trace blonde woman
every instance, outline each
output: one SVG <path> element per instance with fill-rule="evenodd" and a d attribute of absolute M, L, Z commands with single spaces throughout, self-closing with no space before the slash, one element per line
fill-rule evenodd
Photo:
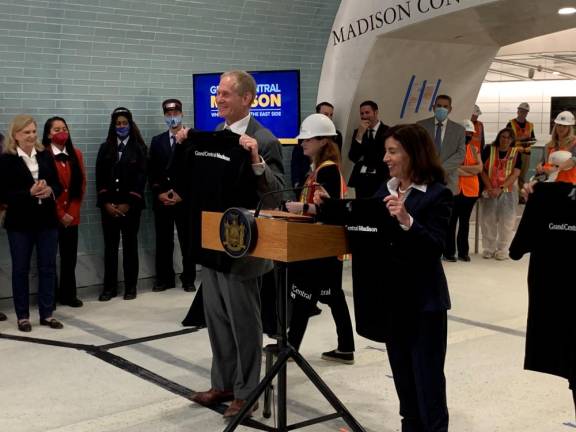
<path fill-rule="evenodd" d="M 536 170 L 538 174 L 544 173 L 548 175 L 558 171 L 555 181 L 561 181 L 576 184 L 576 137 L 574 133 L 575 116 L 569 111 L 562 111 L 555 119 L 550 142 L 547 143 L 544 153 L 544 160 L 537 166 Z M 564 162 L 558 167 L 547 164 L 550 155 L 555 152 L 561 150 L 572 152 L 572 158 Z"/>
<path fill-rule="evenodd" d="M 38 140 L 36 120 L 30 115 L 17 115 L 10 123 L 4 152 L 0 157 L 0 201 L 7 205 L 4 227 L 7 231 L 12 262 L 12 289 L 19 331 L 30 332 L 32 328 L 29 313 L 29 276 L 32 251 L 36 247 L 39 280 L 38 297 L 40 324 L 58 330 L 64 326 L 53 317 L 58 230 L 58 222 L 56 214 L 56 200 L 61 190 L 56 169 L 52 157 Z"/>

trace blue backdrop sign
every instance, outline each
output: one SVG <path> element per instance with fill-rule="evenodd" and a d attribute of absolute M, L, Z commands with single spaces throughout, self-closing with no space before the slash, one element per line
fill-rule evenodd
<path fill-rule="evenodd" d="M 283 71 L 264 71 L 248 72 L 256 79 L 257 89 L 257 94 L 251 110 L 252 115 L 265 126 L 271 130 L 284 144 L 292 144 L 297 142 L 294 138 L 299 134 L 300 116 L 300 79 L 298 70 L 287 70 Z M 218 115 L 216 103 L 216 96 L 220 73 L 211 73 L 207 74 L 193 74 L 194 127 L 201 130 L 213 130 L 222 120 Z"/>

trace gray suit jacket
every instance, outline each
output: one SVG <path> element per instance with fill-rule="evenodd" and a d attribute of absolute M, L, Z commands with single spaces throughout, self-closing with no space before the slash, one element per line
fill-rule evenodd
<path fill-rule="evenodd" d="M 270 130 L 266 128 L 251 116 L 246 132 L 247 135 L 256 139 L 258 143 L 258 151 L 265 163 L 265 168 L 263 174 L 258 176 L 257 187 L 258 196 L 261 197 L 267 192 L 284 189 L 285 187 L 284 170 L 282 160 L 282 148 L 278 139 L 274 136 Z M 230 273 L 239 279 L 244 280 L 262 275 L 273 269 L 273 265 L 272 261 L 258 258 L 248 257 L 233 260 L 233 262 Z M 278 206 L 283 198 L 283 193 L 271 195 L 265 199 L 263 208 L 274 208 Z M 215 130 L 220 130 L 224 129 L 225 123 L 220 123 Z"/>
<path fill-rule="evenodd" d="M 447 185 L 454 195 L 458 193 L 458 168 L 462 163 L 465 157 L 466 152 L 465 133 L 464 127 L 459 124 L 448 119 L 446 125 L 446 129 L 443 141 L 441 147 L 440 159 L 447 176 Z M 417 122 L 426 129 L 433 141 L 435 134 L 435 126 L 436 120 L 432 117 Z"/>

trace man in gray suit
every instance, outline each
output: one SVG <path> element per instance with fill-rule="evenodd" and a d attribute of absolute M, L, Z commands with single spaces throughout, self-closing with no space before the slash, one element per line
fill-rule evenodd
<path fill-rule="evenodd" d="M 447 185 L 451 190 L 454 195 L 458 195 L 458 168 L 462 163 L 466 154 L 465 131 L 464 127 L 459 124 L 448 119 L 448 116 L 452 109 L 452 100 L 450 96 L 446 95 L 438 95 L 435 101 L 434 110 L 434 117 L 429 118 L 419 121 L 418 124 L 424 127 L 427 131 L 435 145 L 443 167 L 446 172 L 447 178 L 446 177 Z"/>
<path fill-rule="evenodd" d="M 192 401 L 208 406 L 232 400 L 231 404 L 225 412 L 223 417 L 234 417 L 244 405 L 247 398 L 259 383 L 260 377 L 262 350 L 262 326 L 260 310 L 260 296 L 261 276 L 273 269 L 273 263 L 268 260 L 246 257 L 234 261 L 229 273 L 218 272 L 209 268 L 202 268 L 202 280 L 205 316 L 213 355 L 211 374 L 212 389 L 194 394 Z M 219 115 L 226 121 L 218 126 L 217 130 L 228 129 L 240 136 L 239 144 L 250 152 L 253 170 L 257 178 L 257 192 L 260 197 L 265 193 L 285 188 L 284 182 L 281 145 L 275 136 L 250 115 L 250 107 L 256 95 L 256 84 L 252 76 L 243 71 L 229 71 L 221 76 L 216 98 Z M 282 198 L 281 194 L 271 194 L 265 202 L 264 207 L 275 207 Z"/>

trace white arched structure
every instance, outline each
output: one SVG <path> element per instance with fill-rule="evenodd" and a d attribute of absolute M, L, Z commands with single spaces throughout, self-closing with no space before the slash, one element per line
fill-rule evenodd
<path fill-rule="evenodd" d="M 452 119 L 458 121 L 469 117 L 480 87 L 492 60 L 501 47 L 538 36 L 574 27 L 576 22 L 575 16 L 559 16 L 556 11 L 565 4 L 561 0 L 375 0 L 342 0 L 331 33 L 325 56 L 317 101 L 329 101 L 335 105 L 335 121 L 345 136 L 343 152 L 346 156 L 353 129 L 358 125 L 358 104 L 365 99 L 375 100 L 380 105 L 380 118 L 389 125 L 401 122 L 411 122 L 431 116 L 431 105 L 435 94 L 442 93 L 451 95 L 453 99 Z M 343 157 L 347 169 L 348 157 Z"/>

